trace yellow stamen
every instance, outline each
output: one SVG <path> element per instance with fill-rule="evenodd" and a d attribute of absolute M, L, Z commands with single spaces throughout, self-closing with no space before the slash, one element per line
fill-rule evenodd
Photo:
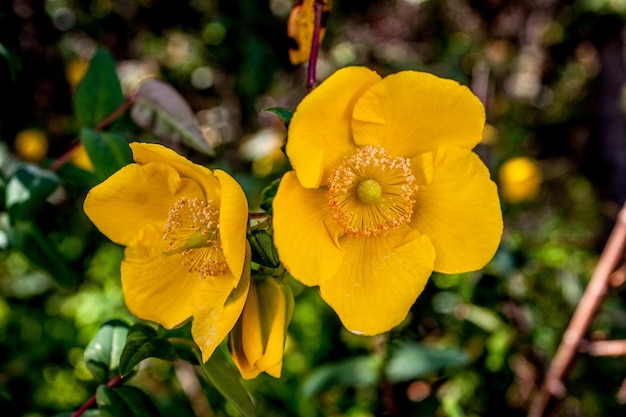
<path fill-rule="evenodd" d="M 228 271 L 228 266 L 224 256 L 219 233 L 219 210 L 213 206 L 211 201 L 204 201 L 197 199 L 183 197 L 170 209 L 163 236 L 172 250 L 163 253 L 167 256 L 180 255 L 182 264 L 191 272 L 197 272 L 202 280 L 208 276 L 218 276 Z"/>
<path fill-rule="evenodd" d="M 383 235 L 396 228 L 410 221 L 413 211 L 414 200 L 413 195 L 418 190 L 408 159 L 390 156 L 381 146 L 369 145 L 358 149 L 355 154 L 344 159 L 342 163 L 329 177 L 327 197 L 333 218 L 341 225 L 349 236 L 363 237 Z"/>

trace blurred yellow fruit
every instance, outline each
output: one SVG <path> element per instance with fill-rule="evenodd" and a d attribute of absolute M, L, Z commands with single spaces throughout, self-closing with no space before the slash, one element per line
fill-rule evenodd
<path fill-rule="evenodd" d="M 34 162 L 39 162 L 46 156 L 48 149 L 48 139 L 45 133 L 37 129 L 30 128 L 20 131 L 16 137 L 14 145 L 15 151 L 19 157 L 27 161 Z"/>
<path fill-rule="evenodd" d="M 506 161 L 501 167 L 499 171 L 499 186 L 501 195 L 504 200 L 510 203 L 518 203 L 531 200 L 538 195 L 542 181 L 542 174 L 536 162 L 530 158 L 524 157 L 515 157 Z"/>

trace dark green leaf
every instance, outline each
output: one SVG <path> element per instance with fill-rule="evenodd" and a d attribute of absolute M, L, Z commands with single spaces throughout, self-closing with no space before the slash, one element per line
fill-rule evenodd
<path fill-rule="evenodd" d="M 149 80 L 141 85 L 136 94 L 135 101 L 131 110 L 131 116 L 136 124 L 152 132 L 159 138 L 175 142 L 181 141 L 186 145 L 204 154 L 213 155 L 213 147 L 207 140 L 202 132 L 190 107 L 180 94 L 168 84 L 158 80 Z"/>
<path fill-rule="evenodd" d="M 402 382 L 422 378 L 431 374 L 451 368 L 461 366 L 467 364 L 469 360 L 468 356 L 460 349 L 451 347 L 441 348 L 436 348 L 417 343 L 410 342 L 406 342 L 393 349 L 385 370 L 388 379 L 392 382 Z"/>
<path fill-rule="evenodd" d="M 129 327 L 128 324 L 120 320 L 112 320 L 103 324 L 86 348 L 84 354 L 84 358 L 86 366 L 98 382 L 105 383 L 118 373 L 118 367 L 121 354 L 124 348 Z"/>
<path fill-rule="evenodd" d="M 97 177 L 101 180 L 108 178 L 111 174 L 118 170 L 132 161 L 132 154 L 127 140 L 122 135 L 111 133 L 102 133 L 90 128 L 83 128 L 81 131 L 81 140 L 92 163 Z"/>
<path fill-rule="evenodd" d="M 124 386 L 113 388 L 102 385 L 97 388 L 96 396 L 97 404 L 102 416 L 103 417 L 154 417 L 160 415 L 159 411 L 150 398 L 139 388 L 132 386 Z"/>
<path fill-rule="evenodd" d="M 32 164 L 22 164 L 13 172 L 6 186 L 5 195 L 6 206 L 13 221 L 17 219 L 23 219 L 29 217 L 40 208 L 52 192 L 58 187 L 60 182 L 58 177 L 53 173 Z"/>
<path fill-rule="evenodd" d="M 101 417 L 102 415 L 98 409 L 90 409 L 81 414 L 81 417 Z M 74 414 L 74 412 L 67 412 L 63 413 L 56 414 L 52 417 L 72 417 Z"/>
<path fill-rule="evenodd" d="M 277 252 L 273 242 L 272 235 L 264 230 L 254 230 L 247 236 L 252 250 L 252 261 L 264 266 L 271 268 L 277 268 L 280 264 Z"/>
<path fill-rule="evenodd" d="M 334 387 L 370 387 L 377 384 L 379 376 L 380 358 L 372 356 L 361 356 L 351 358 L 335 363 L 321 366 L 314 370 L 305 381 L 302 388 L 302 392 L 305 397 L 310 397 L 316 394 Z"/>
<path fill-rule="evenodd" d="M 14 79 L 21 68 L 22 62 L 21 64 L 20 56 L 10 51 L 0 42 L 0 55 L 6 60 L 12 79 Z"/>
<path fill-rule="evenodd" d="M 269 214 L 273 213 L 272 212 L 272 203 L 277 191 L 280 184 L 281 179 L 280 178 L 273 181 L 262 191 L 262 200 L 260 206 L 263 210 Z"/>
<path fill-rule="evenodd" d="M 42 233 L 38 227 L 28 220 L 18 220 L 9 225 L 8 216 L 2 218 L 2 230 L 4 230 L 12 246 L 19 251 L 35 266 L 49 273 L 52 278 L 60 285 L 66 287 L 71 287 L 76 284 L 78 278 L 73 270 L 70 269 L 59 252 Z"/>
<path fill-rule="evenodd" d="M 233 368 L 229 366 L 219 352 L 215 352 L 207 362 L 201 366 L 206 376 L 213 385 L 231 404 L 235 406 L 244 417 L 252 417 L 256 416 L 256 412 L 249 394 L 241 384 L 240 377 Z"/>
<path fill-rule="evenodd" d="M 134 324 L 129 331 L 126 340 L 126 344 L 120 358 L 120 375 L 125 376 L 131 372 L 135 366 L 148 357 L 152 357 L 171 361 L 178 357 L 175 349 L 173 345 L 163 338 L 159 338 L 155 329 L 143 324 Z"/>
<path fill-rule="evenodd" d="M 275 107 L 271 107 L 273 108 L 268 108 L 263 110 L 263 111 L 275 114 L 285 125 L 287 128 L 289 124 L 293 115 L 293 111 L 285 108 Z"/>
<path fill-rule="evenodd" d="M 74 99 L 74 104 L 76 115 L 81 126 L 86 127 L 94 127 L 101 122 L 123 103 L 125 100 L 116 71 L 115 63 L 110 53 L 106 50 L 102 49 L 97 49 L 91 60 L 84 76 L 77 87 Z"/>

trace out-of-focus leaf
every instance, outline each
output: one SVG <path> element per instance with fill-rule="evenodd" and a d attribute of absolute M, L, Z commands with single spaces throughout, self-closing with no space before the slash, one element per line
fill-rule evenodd
<path fill-rule="evenodd" d="M 45 201 L 52 192 L 59 186 L 60 180 L 55 174 L 32 164 L 22 164 L 13 172 L 6 186 L 5 193 L 5 199 L 7 208 L 11 216 L 12 220 L 27 218 L 37 210 Z"/>
<path fill-rule="evenodd" d="M 287 128 L 289 124 L 293 115 L 293 111 L 285 108 L 275 107 L 271 107 L 273 108 L 268 108 L 263 110 L 263 111 L 275 114 L 284 124 Z"/>
<path fill-rule="evenodd" d="M 330 388 L 337 387 L 368 387 L 376 385 L 379 377 L 379 370 L 381 362 L 380 358 L 373 356 L 358 356 L 338 362 L 321 366 L 314 370 L 305 381 L 302 387 L 302 394 L 306 397 L 310 397 Z"/>
<path fill-rule="evenodd" d="M 280 178 L 273 181 L 262 191 L 262 200 L 260 206 L 263 210 L 269 214 L 273 213 L 272 212 L 272 203 L 278 189 L 279 184 L 281 179 Z"/>
<path fill-rule="evenodd" d="M 125 99 L 122 91 L 119 79 L 116 72 L 115 63 L 110 53 L 104 49 L 97 49 L 90 61 L 89 65 L 86 72 L 77 87 L 74 99 L 75 112 L 80 125 L 84 127 L 94 127 L 102 121 L 123 103 Z"/>
<path fill-rule="evenodd" d="M 453 347 L 439 348 L 430 347 L 422 344 L 410 342 L 405 342 L 396 347 L 391 351 L 391 355 L 386 367 L 385 372 L 388 379 L 392 382 L 402 382 L 422 378 L 433 373 L 460 366 L 467 364 L 469 360 L 468 356 L 461 350 Z"/>
<path fill-rule="evenodd" d="M 120 357 L 125 345 L 127 335 L 129 328 L 128 324 L 120 320 L 110 320 L 103 324 L 93 339 L 89 343 L 84 352 L 84 358 L 86 366 L 91 373 L 98 382 L 105 383 L 114 375 L 118 373 L 118 369 Z"/>
<path fill-rule="evenodd" d="M 171 361 L 177 358 L 176 349 L 165 339 L 159 338 L 155 329 L 143 324 L 135 324 L 129 330 L 126 340 L 126 344 L 120 358 L 119 367 L 121 376 L 125 376 L 131 372 L 135 366 L 148 357 L 152 357 Z"/>
<path fill-rule="evenodd" d="M 233 368 L 229 366 L 219 352 L 215 352 L 207 362 L 202 365 L 202 369 L 209 380 L 218 391 L 245 417 L 253 417 L 257 415 L 251 399 L 248 393 L 242 385 L 239 376 Z"/>
<path fill-rule="evenodd" d="M 9 216 L 5 216 L 0 217 L 1 228 L 6 234 L 12 246 L 23 254 L 32 264 L 41 269 L 48 272 L 51 276 L 58 284 L 67 288 L 72 287 L 78 281 L 78 277 L 68 266 L 64 261 L 62 256 L 42 233 L 39 228 L 30 221 L 26 220 L 9 221 Z"/>
<path fill-rule="evenodd" d="M 154 133 L 157 137 L 177 142 L 181 141 L 186 145 L 198 151 L 208 155 L 213 155 L 213 149 L 204 136 L 189 105 L 177 91 L 169 85 L 159 80 L 150 80 L 143 83 L 137 91 L 135 101 L 131 110 L 131 116 L 137 125 Z"/>
<path fill-rule="evenodd" d="M 103 417 L 151 417 L 160 416 L 159 411 L 150 398 L 139 388 L 132 386 L 124 386 L 113 388 L 103 385 L 97 388 L 96 397 L 97 404 L 102 416 Z"/>
<path fill-rule="evenodd" d="M 21 61 L 18 55 L 10 51 L 0 42 L 0 55 L 6 60 L 12 79 L 14 79 L 21 68 Z"/>
<path fill-rule="evenodd" d="M 81 140 L 94 167 L 96 176 L 101 180 L 103 180 L 122 167 L 132 162 L 132 154 L 127 139 L 119 134 L 100 132 L 90 128 L 83 128 L 81 131 Z"/>
<path fill-rule="evenodd" d="M 90 409 L 81 414 L 82 417 L 101 417 L 102 415 L 98 409 Z M 67 413 L 62 413 L 56 414 L 52 417 L 72 417 L 74 414 L 74 412 L 65 412 Z"/>

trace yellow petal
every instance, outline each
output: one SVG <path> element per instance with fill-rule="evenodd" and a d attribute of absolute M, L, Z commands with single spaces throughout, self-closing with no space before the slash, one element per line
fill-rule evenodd
<path fill-rule="evenodd" d="M 362 238 L 343 238 L 340 242 L 346 253 L 343 264 L 335 276 L 322 282 L 320 289 L 322 298 L 336 311 L 345 327 L 354 333 L 371 335 L 378 334 L 389 330 L 404 320 L 410 308 L 423 290 L 432 271 L 435 254 L 433 247 L 427 236 L 420 236 L 406 225 L 385 236 Z"/>
<path fill-rule="evenodd" d="M 289 126 L 286 151 L 302 185 L 306 188 L 315 188 L 325 181 L 331 170 L 337 167 L 345 156 L 353 154 L 356 147 L 353 141 L 350 124 L 354 105 L 360 95 L 380 79 L 377 73 L 363 67 L 349 67 L 338 70 L 302 100 L 294 113 Z"/>
<path fill-rule="evenodd" d="M 130 244 L 140 230 L 147 225 L 152 225 L 161 228 L 161 234 L 167 221 L 169 209 L 183 196 L 203 199 L 203 193 L 197 183 L 188 179 L 180 178 L 179 174 L 170 166 L 159 163 L 150 163 L 143 166 L 136 164 L 127 165 L 112 175 L 102 183 L 90 190 L 84 202 L 84 209 L 87 215 L 104 235 L 116 243 L 124 245 Z"/>
<path fill-rule="evenodd" d="M 163 252 L 168 249 L 165 243 L 160 237 L 162 229 L 150 226 L 143 229 L 138 235 L 136 241 L 125 249 L 125 257 L 121 265 L 121 276 L 122 288 L 127 307 L 137 318 L 156 322 L 167 328 L 172 328 L 181 324 L 192 316 L 193 306 L 190 296 L 200 281 L 197 273 L 190 273 L 180 260 L 179 255 L 171 256 L 164 256 Z"/>
<path fill-rule="evenodd" d="M 238 285 L 233 290 L 232 283 L 236 279 L 230 274 L 219 277 L 212 277 L 202 281 L 192 294 L 193 311 L 192 336 L 202 353 L 202 359 L 205 363 L 235 325 L 244 307 L 249 289 L 250 283 L 250 265 L 251 254 L 248 246 L 246 252 L 245 267 L 238 281 Z"/>
<path fill-rule="evenodd" d="M 129 145 L 133 153 L 133 157 L 136 162 L 140 164 L 146 164 L 152 162 L 160 162 L 169 165 L 179 172 L 182 177 L 191 179 L 199 183 L 205 193 L 205 200 L 219 201 L 219 195 L 214 191 L 219 189 L 219 184 L 210 169 L 194 163 L 170 149 L 161 145 L 145 143 L 134 142 Z"/>
<path fill-rule="evenodd" d="M 454 148 L 442 148 L 436 152 L 427 153 L 415 158 L 411 161 L 419 189 L 415 195 L 416 199 L 411 226 L 420 232 L 429 236 L 436 250 L 435 271 L 453 274 L 481 269 L 493 256 L 499 244 L 503 227 L 502 215 L 496 187 L 490 179 L 489 171 L 476 154 L 470 151 Z"/>
<path fill-rule="evenodd" d="M 241 277 L 247 245 L 246 234 L 248 219 L 248 206 L 246 197 L 241 187 L 230 175 L 223 171 L 215 169 L 214 174 L 220 184 L 221 194 L 220 217 L 219 221 L 220 225 L 220 238 L 222 245 L 224 254 L 230 270 L 235 277 Z"/>
<path fill-rule="evenodd" d="M 330 217 L 327 200 L 323 190 L 316 190 L 306 189 L 301 186 L 292 170 L 282 178 L 279 188 L 273 202 L 273 214 L 274 239 L 280 260 L 294 278 L 309 286 L 318 285 L 322 280 L 333 276 L 340 266 L 344 251 L 338 246 L 338 237 L 344 232 Z"/>
<path fill-rule="evenodd" d="M 471 149 L 481 141 L 485 117 L 484 107 L 475 95 L 467 88 L 454 81 L 440 78 L 431 74 L 413 71 L 405 71 L 388 76 L 365 92 L 356 104 L 354 110 L 352 124 L 355 142 L 359 145 L 380 145 L 393 155 L 411 158 L 421 153 L 434 150 L 443 145 Z"/>

